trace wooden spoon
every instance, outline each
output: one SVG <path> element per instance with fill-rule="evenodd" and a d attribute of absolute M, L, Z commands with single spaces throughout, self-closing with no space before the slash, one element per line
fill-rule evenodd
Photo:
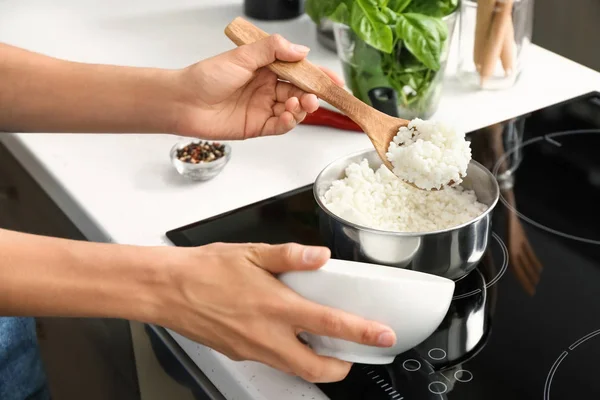
<path fill-rule="evenodd" d="M 393 167 L 386 156 L 389 145 L 398 132 L 399 128 L 409 124 L 408 120 L 392 117 L 373 108 L 357 98 L 343 88 L 335 84 L 330 77 L 308 60 L 304 59 L 298 62 L 275 61 L 267 67 L 281 79 L 289 82 L 306 92 L 314 94 L 320 98 L 338 109 L 360 126 L 370 139 L 383 163 L 393 172 Z M 225 28 L 225 34 L 238 46 L 253 43 L 269 36 L 270 35 L 241 17 L 237 17 Z"/>

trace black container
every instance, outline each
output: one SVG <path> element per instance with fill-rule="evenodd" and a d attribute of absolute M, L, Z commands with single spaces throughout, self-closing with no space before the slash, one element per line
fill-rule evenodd
<path fill-rule="evenodd" d="M 296 18 L 304 13 L 304 0 L 244 0 L 244 14 L 249 17 L 260 20 L 284 20 Z"/>

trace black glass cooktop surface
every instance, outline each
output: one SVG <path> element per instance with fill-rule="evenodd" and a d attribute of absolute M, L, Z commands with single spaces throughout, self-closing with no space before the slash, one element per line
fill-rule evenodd
<path fill-rule="evenodd" d="M 495 173 L 501 186 L 501 197 L 493 216 L 493 234 L 483 260 L 475 270 L 457 282 L 452 304 L 445 319 L 433 335 L 411 350 L 397 357 L 394 363 L 386 366 L 354 365 L 348 377 L 341 382 L 318 385 L 332 400 L 419 400 L 423 399 L 552 400 L 600 399 L 600 298 L 600 93 L 591 93 L 583 96 L 469 133 L 474 158 Z M 166 234 L 177 246 L 197 246 L 217 241 L 322 244 L 311 185 L 210 219 L 172 230 Z"/>

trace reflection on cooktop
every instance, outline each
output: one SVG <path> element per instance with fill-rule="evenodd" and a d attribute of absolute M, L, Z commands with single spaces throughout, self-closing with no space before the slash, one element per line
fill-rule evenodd
<path fill-rule="evenodd" d="M 493 234 L 484 257 L 476 269 L 456 283 L 455 295 L 447 315 L 434 334 L 413 349 L 397 357 L 393 364 L 384 366 L 354 365 L 348 377 L 340 382 L 317 385 L 333 400 L 420 400 L 425 399 L 476 400 L 549 400 L 600 399 L 600 386 L 594 380 L 600 353 L 600 214 L 597 210 L 600 199 L 600 129 L 600 93 L 592 93 L 581 97 L 469 133 L 474 158 L 493 172 L 500 183 L 502 197 L 493 214 Z M 279 243 L 289 241 L 322 245 L 311 185 L 231 212 L 170 231 L 167 235 L 177 246 L 196 246 L 218 241 Z"/>

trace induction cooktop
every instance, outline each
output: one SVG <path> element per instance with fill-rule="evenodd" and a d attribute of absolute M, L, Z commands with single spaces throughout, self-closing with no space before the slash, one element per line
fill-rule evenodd
<path fill-rule="evenodd" d="M 468 133 L 474 158 L 493 172 L 501 186 L 501 196 L 493 216 L 493 231 L 486 254 L 476 269 L 457 281 L 453 301 L 445 318 L 434 334 L 419 345 L 396 358 L 393 364 L 381 366 L 355 364 L 347 377 L 341 382 L 317 385 L 333 400 L 422 400 L 426 399 L 553 400 L 600 399 L 600 382 L 596 380 L 600 370 L 600 125 L 600 93 L 594 92 Z M 310 185 L 233 211 L 169 231 L 166 236 L 177 246 L 196 246 L 216 242 L 247 242 L 323 244 L 319 234 L 317 208 Z"/>

